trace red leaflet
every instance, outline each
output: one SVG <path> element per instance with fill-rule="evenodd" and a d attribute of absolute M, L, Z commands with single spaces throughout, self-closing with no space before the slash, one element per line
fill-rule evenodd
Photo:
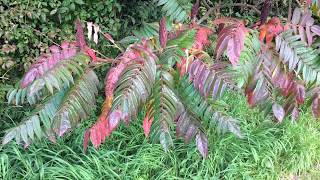
<path fill-rule="evenodd" d="M 216 58 L 219 59 L 222 55 L 225 50 L 227 50 L 227 55 L 229 59 L 233 66 L 236 66 L 239 60 L 240 54 L 244 46 L 244 41 L 247 31 L 247 30 L 242 22 L 231 20 L 232 24 L 228 26 L 225 26 L 220 32 L 218 36 L 216 48 Z M 225 21 L 219 20 L 219 19 L 214 21 L 214 23 L 219 24 L 225 24 Z"/>
<path fill-rule="evenodd" d="M 199 27 L 194 27 L 197 28 L 197 32 L 196 34 L 194 43 L 191 49 L 191 53 L 193 49 L 194 51 L 200 50 L 200 51 L 204 49 L 204 47 L 210 44 L 209 37 L 213 32 L 211 29 L 204 27 L 203 27 L 197 26 Z M 187 68 L 187 64 L 192 62 L 193 60 L 194 59 L 190 58 L 188 60 L 184 57 L 181 57 L 180 63 L 177 63 L 177 67 L 180 71 L 180 77 L 182 77 L 186 72 Z"/>
<path fill-rule="evenodd" d="M 148 106 L 147 110 L 148 108 L 148 110 L 145 116 L 143 123 L 143 127 L 144 133 L 146 138 L 148 138 L 148 137 L 150 133 L 152 123 L 154 119 L 154 117 L 152 115 L 152 107 Z"/>
<path fill-rule="evenodd" d="M 283 96 L 288 96 L 292 91 L 293 93 L 296 84 L 293 80 L 293 75 L 291 74 L 284 74 L 280 72 L 278 72 L 274 78 L 273 76 L 273 81 L 276 87 L 278 87 L 281 91 Z"/>
<path fill-rule="evenodd" d="M 264 41 L 265 38 L 266 42 L 266 44 L 268 48 L 275 36 L 276 36 L 282 32 L 283 31 L 283 27 L 281 23 L 279 18 L 275 17 L 271 19 L 266 23 L 261 26 L 260 27 L 260 37 L 259 35 L 260 41 Z"/>
<path fill-rule="evenodd" d="M 210 44 L 209 37 L 213 32 L 211 29 L 204 27 L 199 27 L 197 30 L 196 37 L 195 35 L 195 40 L 194 44 L 192 48 L 200 50 L 203 50 L 204 47 Z"/>
<path fill-rule="evenodd" d="M 276 103 L 274 103 L 272 107 L 273 113 L 278 122 L 281 123 L 285 115 L 285 112 L 282 106 Z"/>
<path fill-rule="evenodd" d="M 307 43 L 309 47 L 310 46 L 311 46 L 314 40 L 314 35 L 315 33 L 318 37 L 320 35 L 319 30 L 317 25 L 314 25 L 315 20 L 314 19 L 312 16 L 312 13 L 308 11 L 303 11 L 299 8 L 295 8 L 295 9 L 292 15 L 291 21 L 287 23 L 285 28 L 288 29 L 290 28 L 293 29 L 295 34 L 299 35 L 302 41 Z"/>
<path fill-rule="evenodd" d="M 186 144 L 190 142 L 191 138 L 193 138 L 195 135 L 197 128 L 198 127 L 193 124 L 190 124 L 187 128 L 186 133 L 184 135 L 184 141 Z"/>
<path fill-rule="evenodd" d="M 162 48 L 165 48 L 166 47 L 167 39 L 166 21 L 166 18 L 164 17 L 162 17 L 159 24 L 159 41 Z"/>
<path fill-rule="evenodd" d="M 136 44 L 129 47 L 124 54 L 117 59 L 120 61 L 118 65 L 110 69 L 107 75 L 105 84 L 106 84 L 105 88 L 105 92 L 106 98 L 104 102 L 101 114 L 98 119 L 96 123 L 88 130 L 87 129 L 88 134 L 86 134 L 84 141 L 84 147 L 86 149 L 89 137 L 95 148 L 98 148 L 105 140 L 118 125 L 121 119 L 125 121 L 128 119 L 128 114 L 124 113 L 119 110 L 115 110 L 110 112 L 114 96 L 113 93 L 117 85 L 119 79 L 126 67 L 131 63 L 135 61 L 141 61 L 141 51 L 147 54 L 151 57 L 155 58 L 153 53 L 151 51 L 147 46 L 147 44 L 140 45 Z"/>
<path fill-rule="evenodd" d="M 306 3 L 307 7 L 310 7 L 312 3 L 312 0 L 306 0 Z M 319 2 L 319 1 L 318 0 L 318 2 Z"/>
<path fill-rule="evenodd" d="M 253 91 L 249 91 L 246 93 L 247 97 L 247 101 L 250 107 L 253 107 L 254 105 L 254 95 Z"/>
<path fill-rule="evenodd" d="M 187 69 L 186 70 L 187 61 L 185 57 L 181 57 L 180 60 L 181 61 L 176 63 L 177 65 L 177 69 L 179 69 L 180 73 L 180 77 L 181 77 L 185 74 Z"/>
<path fill-rule="evenodd" d="M 144 119 L 143 124 L 143 128 L 145 136 L 146 137 L 148 137 L 150 132 L 151 126 L 154 119 L 152 116 L 151 118 L 148 111 Z"/>
<path fill-rule="evenodd" d="M 85 50 L 88 56 L 90 56 L 90 57 L 92 60 L 92 62 L 96 62 L 97 58 L 94 51 L 92 51 L 94 50 L 88 47 L 85 47 Z"/>
<path fill-rule="evenodd" d="M 102 112 L 100 116 L 101 119 L 105 119 L 108 115 L 112 104 L 113 98 L 113 92 L 120 77 L 121 73 L 125 70 L 126 66 L 132 62 L 134 60 L 136 60 L 141 57 L 139 52 L 130 48 L 124 53 L 122 57 L 119 58 L 120 62 L 117 66 L 110 69 L 107 75 L 105 84 L 106 84 L 105 88 L 105 92 L 106 98 L 103 105 Z"/>
<path fill-rule="evenodd" d="M 75 21 L 77 31 L 76 34 L 76 45 L 83 51 L 91 58 L 93 62 L 96 62 L 97 58 L 94 51 L 92 50 L 94 49 L 89 48 L 86 43 L 85 38 L 83 31 L 83 28 L 81 23 L 80 20 L 76 20 L 76 23 Z"/>
<path fill-rule="evenodd" d="M 245 89 L 245 93 L 247 97 L 247 101 L 250 107 L 253 107 L 255 104 L 255 96 L 254 91 L 256 87 L 256 82 L 252 80 L 250 81 L 252 82 L 249 82 Z"/>
<path fill-rule="evenodd" d="M 86 152 L 89 139 L 90 135 L 90 134 L 89 130 L 87 130 L 84 135 L 84 143 L 83 141 L 84 146 L 83 149 L 84 147 L 84 152 Z"/>

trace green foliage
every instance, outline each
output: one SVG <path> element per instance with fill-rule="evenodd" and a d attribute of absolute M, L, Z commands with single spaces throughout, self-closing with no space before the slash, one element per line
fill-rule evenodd
<path fill-rule="evenodd" d="M 166 151 L 168 151 L 170 146 L 172 146 L 172 133 L 171 133 L 174 128 L 174 124 L 173 124 L 175 116 L 177 112 L 177 104 L 178 100 L 176 96 L 172 90 L 174 81 L 172 75 L 165 71 L 159 70 L 156 79 L 156 83 L 153 89 L 152 95 L 149 101 L 148 108 L 152 109 L 149 115 L 154 117 L 154 121 L 151 128 L 151 137 L 155 143 L 158 139 Z"/>
<path fill-rule="evenodd" d="M 14 144 L 4 147 L 0 147 L 0 178 L 5 179 L 85 179 L 133 179 L 137 178 L 154 179 L 188 179 L 192 178 L 209 179 L 224 177 L 230 179 L 272 179 L 289 178 L 293 176 L 303 179 L 317 179 L 319 172 L 317 165 L 319 161 L 320 145 L 318 140 L 320 124 L 316 121 L 310 123 L 311 114 L 303 113 L 299 122 L 295 123 L 285 123 L 279 126 L 269 122 L 273 119 L 263 117 L 257 110 L 248 108 L 244 97 L 236 93 L 228 92 L 222 100 L 228 105 L 225 111 L 240 120 L 242 129 L 246 137 L 240 140 L 229 133 L 218 137 L 214 128 L 207 136 L 211 151 L 206 161 L 200 160 L 198 154 L 194 149 L 194 143 L 187 145 L 180 140 L 173 140 L 175 149 L 166 153 L 162 150 L 161 145 L 151 144 L 144 136 L 140 123 L 143 119 L 142 115 L 129 128 L 121 126 L 97 152 L 91 147 L 85 155 L 81 147 L 83 134 L 88 124 L 84 123 L 80 126 L 69 136 L 59 140 L 57 144 L 52 144 L 45 141 L 33 144 L 26 150 L 19 146 Z M 96 117 L 92 116 L 89 121 L 94 121 Z"/>
<path fill-rule="evenodd" d="M 121 5 L 117 2 L 112 0 L 104 1 L 100 1 L 96 3 L 91 3 L 80 0 L 75 1 L 69 0 L 63 1 L 42 1 L 36 0 L 30 1 L 26 0 L 18 1 L 5 0 L 0 3 L 1 14 L 0 17 L 1 21 L 0 30 L 0 41 L 4 43 L 1 48 L 5 49 L 5 46 L 13 46 L 13 50 L 7 53 L 0 51 L 1 64 L 7 64 L 6 67 L 1 69 L 1 74 L 8 70 L 8 72 L 5 77 L 17 77 L 15 76 L 10 76 L 19 72 L 24 72 L 24 69 L 28 68 L 34 58 L 48 49 L 48 45 L 54 42 L 59 42 L 74 39 L 73 33 L 73 24 L 76 18 L 84 20 L 96 22 L 105 27 L 115 35 L 121 35 L 119 34 L 114 34 L 121 28 L 119 14 L 122 10 Z"/>
<path fill-rule="evenodd" d="M 178 22 L 185 22 L 188 17 L 188 13 L 189 13 L 191 9 L 191 5 L 192 5 L 189 0 L 154 0 L 156 3 L 157 1 L 157 5 L 162 7 L 162 11 L 164 12 L 165 16 L 169 17 L 172 19 L 177 21 Z"/>
<path fill-rule="evenodd" d="M 235 72 L 236 82 L 237 82 L 239 87 L 243 87 L 244 86 L 248 83 L 247 81 L 253 78 L 253 74 L 256 66 L 257 66 L 258 62 L 258 58 L 256 56 L 260 50 L 260 43 L 257 37 L 257 35 L 248 34 L 245 39 L 244 46 L 244 48 L 240 55 L 238 65 L 234 68 Z"/>
<path fill-rule="evenodd" d="M 288 65 L 289 70 L 294 71 L 297 75 L 302 74 L 303 79 L 307 83 L 314 83 L 319 84 L 320 79 L 318 78 L 320 75 L 318 75 L 320 68 L 320 66 L 318 62 L 320 57 L 319 56 L 315 49 L 307 46 L 307 44 L 301 41 L 301 37 L 297 35 L 293 35 L 293 30 L 289 30 L 285 32 L 276 37 L 276 49 L 279 53 L 279 57 L 283 59 L 283 62 Z"/>
<path fill-rule="evenodd" d="M 102 32 L 108 31 L 114 37 L 118 38 L 131 33 L 131 31 L 145 23 L 159 19 L 160 10 L 154 3 L 145 1 L 118 1 L 114 0 L 98 1 L 93 2 L 86 0 L 67 0 L 61 1 L 55 0 L 50 2 L 42 0 L 24 0 L 18 1 L 8 0 L 0 1 L 0 9 L 1 13 L 0 18 L 1 23 L 0 26 L 0 41 L 3 42 L 0 47 L 2 51 L 0 49 L 0 74 L 4 76 L 0 81 L 11 84 L 17 80 L 17 76 L 21 76 L 30 65 L 35 57 L 37 57 L 42 53 L 46 52 L 48 46 L 54 42 L 70 41 L 75 38 L 73 33 L 74 22 L 77 19 L 93 22 L 100 25 Z M 109 55 L 116 53 L 112 50 L 106 48 L 109 44 L 105 42 L 96 47 L 101 53 Z"/>
<path fill-rule="evenodd" d="M 181 34 L 181 35 L 174 39 L 168 41 L 167 47 L 168 46 L 177 46 L 181 48 L 185 48 L 187 49 L 191 48 L 194 43 L 194 39 L 195 37 L 196 31 L 195 29 L 191 29 L 191 30 L 186 31 Z"/>
<path fill-rule="evenodd" d="M 79 121 L 87 118 L 91 113 L 95 106 L 95 97 L 97 94 L 97 89 L 98 79 L 93 71 L 89 70 L 81 75 L 76 81 L 73 87 L 68 86 L 65 84 L 63 89 L 51 97 L 44 99 L 38 107 L 17 126 L 7 130 L 3 140 L 3 144 L 10 142 L 14 137 L 17 144 L 23 143 L 27 147 L 36 137 L 40 139 L 47 136 L 50 140 L 55 141 L 54 131 L 57 135 L 62 136 L 66 132 L 75 127 Z"/>

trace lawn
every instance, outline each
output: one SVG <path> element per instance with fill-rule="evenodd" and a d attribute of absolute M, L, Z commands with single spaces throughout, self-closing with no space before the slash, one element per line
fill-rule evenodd
<path fill-rule="evenodd" d="M 320 122 L 313 119 L 309 111 L 303 111 L 299 121 L 293 124 L 289 118 L 283 124 L 276 124 L 271 117 L 265 117 L 256 109 L 249 109 L 244 97 L 233 92 L 228 92 L 222 100 L 229 105 L 225 111 L 240 121 L 244 138 L 240 139 L 229 133 L 225 134 L 218 133 L 216 128 L 212 128 L 208 133 L 209 143 L 209 155 L 207 159 L 203 159 L 197 152 L 194 142 L 187 145 L 180 139 L 174 140 L 174 148 L 165 153 L 160 144 L 152 144 L 149 140 L 145 139 L 141 125 L 142 121 L 140 117 L 129 129 L 123 123 L 102 146 L 96 150 L 91 145 L 87 152 L 83 153 L 82 140 L 84 132 L 96 119 L 94 115 L 71 133 L 60 139 L 56 145 L 46 141 L 36 142 L 26 149 L 13 143 L 4 147 L 0 146 L 0 178 L 5 179 L 187 179 L 191 178 L 200 179 L 206 178 L 215 179 L 291 179 L 298 175 L 301 179 L 315 179 L 320 176 Z"/>

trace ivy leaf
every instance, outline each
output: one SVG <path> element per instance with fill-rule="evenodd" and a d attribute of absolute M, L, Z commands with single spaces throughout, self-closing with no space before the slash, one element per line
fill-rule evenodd
<path fill-rule="evenodd" d="M 276 103 L 274 103 L 272 107 L 272 110 L 275 117 L 280 124 L 284 118 L 285 114 L 285 112 L 282 106 Z"/>
<path fill-rule="evenodd" d="M 58 9 L 56 8 L 54 9 L 51 11 L 50 10 L 50 15 L 52 15 L 56 14 Z"/>

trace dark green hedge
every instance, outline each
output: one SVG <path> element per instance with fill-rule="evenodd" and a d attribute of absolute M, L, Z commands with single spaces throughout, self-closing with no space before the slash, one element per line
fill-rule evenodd
<path fill-rule="evenodd" d="M 74 39 L 74 21 L 78 18 L 84 21 L 91 21 L 100 25 L 103 30 L 111 33 L 115 38 L 119 38 L 129 34 L 133 28 L 137 27 L 144 21 L 148 22 L 158 18 L 157 13 L 159 13 L 155 5 L 151 1 L 111 0 L 102 0 L 98 1 L 90 0 L 65 0 L 61 1 L 57 0 L 2 0 L 0 3 L 0 58 L 0 81 L 6 84 L 10 84 L 20 77 L 39 54 L 46 51 L 50 45 L 54 42 L 60 43 L 61 41 Z M 100 44 L 98 48 L 106 54 L 112 56 L 113 53 L 107 48 L 103 48 L 104 44 Z"/>

